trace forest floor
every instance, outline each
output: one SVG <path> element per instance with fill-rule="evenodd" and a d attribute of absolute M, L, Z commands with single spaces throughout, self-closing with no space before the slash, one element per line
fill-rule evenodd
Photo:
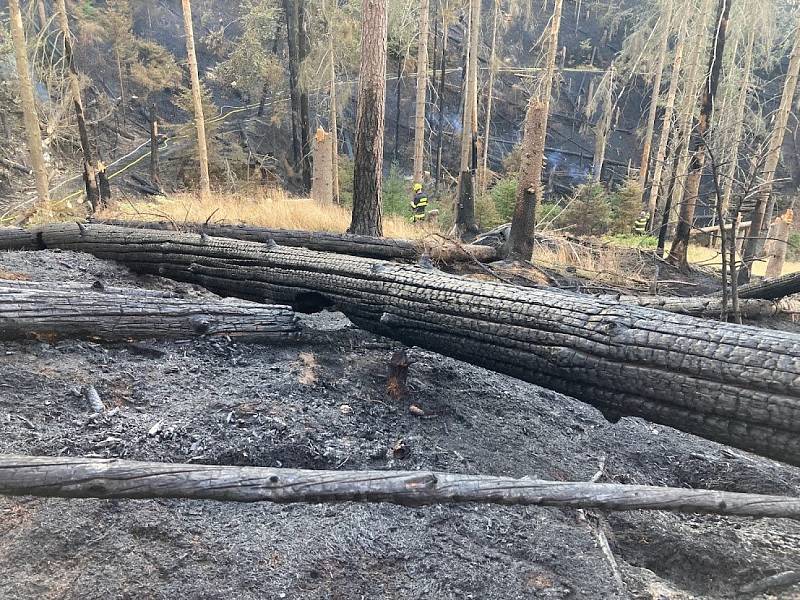
<path fill-rule="evenodd" d="M 304 316 L 305 340 L 289 346 L 262 346 L 221 339 L 107 345 L 83 341 L 0 343 L 0 453 L 113 457 L 142 460 L 333 469 L 426 469 L 564 480 L 588 480 L 603 465 L 603 481 L 800 495 L 800 470 L 632 417 L 610 424 L 594 408 L 559 394 L 420 349 L 411 349 L 410 395 L 402 401 L 391 400 L 385 391 L 388 360 L 399 344 L 356 329 L 338 312 Z M 788 520 L 732 518 L 641 511 L 609 513 L 552 508 L 467 505 L 408 508 L 385 504 L 246 504 L 176 500 L 77 500 L 0 497 L 0 599 L 157 598 L 478 598 L 731 598 L 745 584 L 782 571 L 800 569 L 800 523 Z M 72 252 L 0 252 L 0 270 L 44 281 L 69 280 L 169 289 L 180 285 L 160 278 L 138 276 L 115 264 Z M 86 384 L 94 385 L 109 410 L 98 417 L 76 391 Z M 598 530 L 606 533 L 625 584 L 620 588 L 597 541 Z M 775 592 L 781 597 L 800 596 L 800 586 Z M 423 408 L 424 417 L 408 412 L 412 402 Z"/>

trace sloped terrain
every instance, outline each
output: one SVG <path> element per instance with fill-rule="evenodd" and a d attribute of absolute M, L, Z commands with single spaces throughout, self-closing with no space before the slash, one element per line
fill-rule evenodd
<path fill-rule="evenodd" d="M 411 349 L 410 396 L 397 402 L 386 394 L 386 371 L 396 343 L 356 329 L 336 312 L 303 317 L 308 332 L 303 342 L 283 347 L 250 345 L 222 339 L 107 345 L 79 341 L 0 343 L 0 452 L 41 455 L 88 455 L 146 460 L 335 469 L 427 469 L 588 481 L 603 463 L 605 481 L 800 495 L 800 470 L 635 419 L 609 423 L 594 409 L 564 396 L 428 352 Z M 126 501 L 0 498 L 0 598 L 398 598 L 636 598 L 733 597 L 742 585 L 780 571 L 799 569 L 800 524 L 786 520 L 762 520 L 640 512 L 609 514 L 558 509 L 462 505 L 412 509 L 388 505 L 252 505 L 174 500 Z M 75 280 L 174 289 L 176 282 L 136 276 L 117 265 L 70 252 L 0 253 L 0 272 L 40 280 Z M 596 529 L 606 532 L 628 589 L 620 591 L 597 541 Z M 94 384 L 109 411 L 97 417 L 77 390 Z M 411 402 L 423 408 L 423 417 L 408 412 Z M 777 593 L 800 594 L 799 587 Z"/>

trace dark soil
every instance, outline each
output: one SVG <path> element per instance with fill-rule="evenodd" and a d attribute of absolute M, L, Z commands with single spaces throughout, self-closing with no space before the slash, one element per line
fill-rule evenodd
<path fill-rule="evenodd" d="M 335 469 L 426 469 L 587 481 L 604 462 L 606 481 L 800 495 L 800 470 L 634 418 L 610 424 L 595 409 L 559 394 L 419 349 L 412 349 L 408 398 L 392 401 L 385 390 L 390 356 L 400 345 L 356 329 L 338 313 L 322 313 L 303 318 L 310 331 L 303 342 L 285 347 L 251 345 L 223 339 L 107 345 L 83 341 L 0 343 L 0 453 L 118 457 L 144 460 Z M 800 567 L 800 524 L 791 521 L 639 512 L 606 514 L 594 511 L 466 505 L 412 509 L 387 504 L 275 505 L 168 500 L 127 501 L 0 498 L 0 598 L 244 598 L 715 598 L 733 598 L 740 586 L 771 574 Z M 79 253 L 45 252 L 0 254 L 0 270 L 43 280 L 78 280 L 174 289 L 178 283 L 135 276 L 123 268 Z M 597 529 L 607 534 L 627 588 L 620 591 L 597 541 Z M 97 417 L 76 390 L 94 384 L 109 411 Z M 423 407 L 424 417 L 408 412 L 411 402 Z M 800 585 L 775 594 L 800 595 Z"/>

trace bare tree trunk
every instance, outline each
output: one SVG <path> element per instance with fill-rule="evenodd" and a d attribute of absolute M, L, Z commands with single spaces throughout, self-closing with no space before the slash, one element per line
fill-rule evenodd
<path fill-rule="evenodd" d="M 300 134 L 301 126 L 299 88 L 299 55 L 297 33 L 297 16 L 293 0 L 283 0 L 284 13 L 287 27 L 287 38 L 291 116 L 293 161 L 295 169 L 302 164 L 302 146 Z"/>
<path fill-rule="evenodd" d="M 158 136 L 158 119 L 155 102 L 151 103 L 150 118 L 150 177 L 152 185 L 160 191 L 163 191 L 160 176 L 159 159 Z"/>
<path fill-rule="evenodd" d="M 672 203 L 678 175 L 678 171 L 683 151 L 683 139 L 680 130 L 676 130 L 675 135 L 676 138 L 671 175 L 664 199 L 661 218 L 661 223 L 658 232 L 658 239 L 656 253 L 659 258 L 663 258 L 665 248 L 670 218 L 672 211 Z"/>
<path fill-rule="evenodd" d="M 417 68 L 415 120 L 414 154 L 413 177 L 415 182 L 424 183 L 424 168 L 425 129 L 426 113 L 426 104 L 428 73 L 428 49 L 430 0 L 420 0 L 420 15 L 419 36 L 417 54 Z"/>
<path fill-rule="evenodd" d="M 385 126 L 386 81 L 385 77 L 387 50 L 387 23 L 386 0 L 363 0 L 361 56 L 356 126 L 355 152 L 353 186 L 354 190 L 352 220 L 348 232 L 356 234 L 382 236 L 382 184 L 383 142 Z"/>
<path fill-rule="evenodd" d="M 492 37 L 489 64 L 489 77 L 486 106 L 484 139 L 481 178 L 481 193 L 485 195 L 488 185 L 488 158 L 490 142 L 491 122 L 493 103 L 493 97 L 494 83 L 497 69 L 496 60 L 496 53 L 499 13 L 500 11 L 500 0 L 494 0 L 494 11 L 492 31 Z"/>
<path fill-rule="evenodd" d="M 401 103 L 401 84 L 403 75 L 404 63 L 404 56 L 399 56 L 397 62 L 397 72 L 395 94 L 395 111 L 394 134 L 393 159 L 396 162 L 399 158 L 399 139 L 400 125 Z"/>
<path fill-rule="evenodd" d="M 78 74 L 74 64 L 71 40 L 71 34 L 66 9 L 65 0 L 55 0 L 55 10 L 63 37 L 64 59 L 67 65 L 70 90 L 74 106 L 83 156 L 83 176 L 86 189 L 87 199 L 93 213 L 97 209 L 100 202 L 100 198 L 91 147 L 86 126 Z"/>
<path fill-rule="evenodd" d="M 768 260 L 765 275 L 766 278 L 777 278 L 781 276 L 784 266 L 788 243 L 788 238 L 793 220 L 793 209 L 788 209 L 785 214 L 776 218 L 769 232 L 769 240 L 766 245 L 766 253 Z"/>
<path fill-rule="evenodd" d="M 790 60 L 780 105 L 775 115 L 774 125 L 770 137 L 768 151 L 761 177 L 762 182 L 753 212 L 750 219 L 752 223 L 749 238 L 746 242 L 743 253 L 743 260 L 741 275 L 743 281 L 748 281 L 751 275 L 753 262 L 759 255 L 763 247 L 765 236 L 765 227 L 769 225 L 766 219 L 767 209 L 772 191 L 772 187 L 779 161 L 785 133 L 794 98 L 800 72 L 800 27 L 798 27 L 794 46 Z"/>
<path fill-rule="evenodd" d="M 308 94 L 305 87 L 301 85 L 298 77 L 300 109 L 300 139 L 302 155 L 301 160 L 302 176 L 304 191 L 310 191 L 312 182 L 313 170 L 310 135 L 309 103 Z M 308 38 L 305 9 L 305 0 L 294 0 L 297 4 L 297 37 L 298 67 L 302 66 L 308 54 Z"/>
<path fill-rule="evenodd" d="M 200 176 L 200 192 L 201 198 L 210 198 L 210 187 L 209 168 L 206 135 L 202 101 L 202 91 L 200 85 L 195 49 L 191 8 L 190 0 L 182 0 L 187 52 L 194 105 L 194 112 L 197 134 Z"/>
<path fill-rule="evenodd" d="M 315 143 L 313 148 L 314 154 L 314 169 L 311 192 L 311 197 L 314 201 L 325 204 L 333 202 L 333 164 L 331 136 L 320 127 L 316 132 Z"/>
<path fill-rule="evenodd" d="M 601 119 L 595 127 L 595 144 L 593 162 L 593 181 L 597 183 L 601 181 L 608 137 L 611 127 L 614 109 L 613 95 L 614 83 L 614 65 L 613 62 L 609 69 L 609 76 L 607 95 L 604 101 L 603 113 Z"/>
<path fill-rule="evenodd" d="M 675 265 L 686 267 L 688 263 L 687 255 L 690 236 L 706 158 L 707 134 L 713 117 L 714 105 L 721 76 L 727 29 L 732 0 L 720 0 L 715 38 L 703 93 L 699 119 L 696 130 L 692 136 L 691 161 L 687 187 L 681 209 L 675 237 L 670 252 L 668 260 Z"/>
<path fill-rule="evenodd" d="M 331 140 L 332 156 L 332 185 L 333 201 L 336 205 L 341 203 L 339 187 L 338 156 L 339 143 L 338 140 L 338 113 L 336 82 L 336 66 L 333 39 L 333 31 L 330 20 L 334 17 L 332 10 L 328 16 L 328 48 L 330 60 L 330 92 L 329 123 Z M 334 1 L 334 8 L 337 6 Z"/>
<path fill-rule="evenodd" d="M 458 193 L 456 212 L 456 226 L 461 237 L 467 238 L 477 233 L 478 228 L 475 219 L 475 203 L 477 160 L 477 87 L 481 0 L 470 0 L 469 37 L 467 47 L 467 65 L 464 100 L 464 115 L 462 133 Z"/>
<path fill-rule="evenodd" d="M 436 157 L 435 180 L 435 189 L 438 194 L 442 172 L 443 134 L 444 130 L 445 118 L 444 112 L 445 108 L 445 87 L 449 25 L 445 14 L 443 12 L 442 17 L 442 42 L 440 66 L 440 73 L 438 85 L 438 135 Z"/>
<path fill-rule="evenodd" d="M 126 120 L 126 96 L 123 73 L 122 63 L 118 48 L 115 47 L 114 51 L 117 68 L 117 72 L 120 89 L 120 114 L 122 119 L 122 123 L 125 124 Z"/>
<path fill-rule="evenodd" d="M 743 73 L 743 82 L 739 94 L 735 115 L 735 121 L 730 162 L 726 171 L 726 176 L 722 184 L 724 189 L 721 214 L 726 215 L 729 210 L 734 181 L 739 160 L 739 148 L 741 144 L 744 129 L 745 113 L 750 92 L 750 85 L 752 74 L 756 28 L 752 27 L 749 32 Z"/>
<path fill-rule="evenodd" d="M 654 75 L 653 86 L 645 135 L 643 144 L 639 175 L 639 183 L 643 193 L 646 185 L 649 167 L 651 148 L 658 108 L 661 84 L 668 48 L 672 22 L 673 0 L 667 0 L 662 11 L 662 17 L 659 21 L 662 29 L 659 45 L 659 53 Z"/>
<path fill-rule="evenodd" d="M 37 8 L 37 12 L 40 25 L 40 31 L 46 31 L 48 24 L 48 20 L 44 0 L 36 0 Z"/>
<path fill-rule="evenodd" d="M 19 0 L 9 0 L 10 23 L 11 35 L 13 41 L 17 72 L 19 80 L 19 91 L 21 100 L 29 153 L 34 174 L 37 193 L 39 203 L 45 203 L 49 201 L 49 185 L 34 94 L 27 54 L 27 46 L 20 8 Z"/>
<path fill-rule="evenodd" d="M 542 202 L 541 179 L 541 171 L 544 158 L 548 117 L 554 77 L 563 0 L 555 0 L 549 36 L 548 52 L 541 97 L 530 102 L 528 110 L 534 109 L 541 114 L 541 125 L 531 129 L 532 139 L 522 141 L 526 148 L 530 143 L 530 159 L 531 169 L 539 173 L 531 173 L 531 179 L 536 178 L 533 182 L 534 195 L 521 193 L 518 187 L 515 207 L 508 244 L 509 256 L 516 259 L 531 260 L 533 250 L 537 207 Z"/>
<path fill-rule="evenodd" d="M 664 113 L 657 151 L 654 164 L 654 168 L 649 195 L 648 210 L 651 228 L 654 229 L 656 212 L 666 158 L 676 100 L 682 65 L 684 49 L 687 35 L 687 27 L 685 22 L 680 22 L 679 27 L 679 33 L 675 48 L 669 88 L 666 99 Z"/>

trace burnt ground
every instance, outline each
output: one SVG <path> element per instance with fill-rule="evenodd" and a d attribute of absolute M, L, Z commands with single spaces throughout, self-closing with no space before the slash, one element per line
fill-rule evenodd
<path fill-rule="evenodd" d="M 564 396 L 429 352 L 413 348 L 409 398 L 395 402 L 386 395 L 386 365 L 399 344 L 356 329 L 335 312 L 303 317 L 310 334 L 293 346 L 263 346 L 218 339 L 109 345 L 80 341 L 0 343 L 0 452 L 37 455 L 85 455 L 159 461 L 336 469 L 429 469 L 567 480 L 589 480 L 604 460 L 606 481 L 800 495 L 800 470 L 635 418 L 608 424 L 596 409 Z M 608 513 L 550 508 L 471 505 L 407 508 L 386 504 L 277 505 L 168 500 L 122 501 L 0 498 L 0 598 L 438 598 L 730 598 L 745 583 L 800 566 L 800 522 L 648 512 Z M 121 284 L 174 289 L 178 283 L 134 275 L 122 267 L 86 255 L 47 251 L 0 254 L 0 270 L 43 280 L 101 280 Z M 620 591 L 596 540 L 596 529 L 605 531 L 628 589 Z M 87 383 L 95 386 L 110 411 L 96 417 L 76 390 Z M 800 597 L 800 586 L 774 592 L 779 597 Z M 408 412 L 412 401 L 425 409 L 422 418 Z"/>

